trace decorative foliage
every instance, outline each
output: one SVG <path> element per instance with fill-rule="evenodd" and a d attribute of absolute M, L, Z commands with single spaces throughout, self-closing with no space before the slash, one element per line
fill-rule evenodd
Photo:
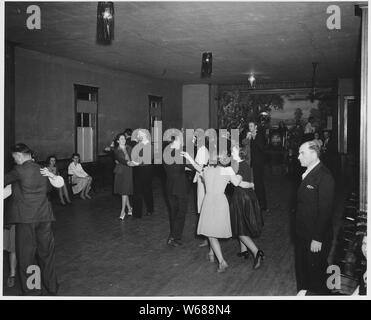
<path fill-rule="evenodd" d="M 240 128 L 242 124 L 248 119 L 244 118 L 249 115 L 246 109 L 248 107 L 241 101 L 239 91 L 235 90 L 236 91 L 228 91 L 223 93 L 219 105 L 218 112 L 219 128 L 224 128 L 228 129 L 235 128 Z"/>
<path fill-rule="evenodd" d="M 314 122 L 317 127 L 320 128 L 325 128 L 327 125 L 327 116 L 329 116 L 332 114 L 332 110 L 336 110 L 337 102 L 336 97 L 332 96 L 325 96 L 319 100 L 317 108 L 311 108 L 309 117 L 310 116 L 314 118 Z"/>
<path fill-rule="evenodd" d="M 265 112 L 269 113 L 273 109 L 283 109 L 283 100 L 281 96 L 276 94 L 256 94 L 242 93 L 238 90 L 234 90 L 232 91 L 226 91 L 222 93 L 219 103 L 218 116 L 219 124 L 219 128 L 224 128 L 228 129 L 237 128 L 245 128 L 250 120 L 258 120 L 261 112 Z"/>

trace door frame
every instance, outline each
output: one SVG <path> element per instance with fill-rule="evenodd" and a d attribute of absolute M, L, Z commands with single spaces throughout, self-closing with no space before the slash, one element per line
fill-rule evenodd
<path fill-rule="evenodd" d="M 78 101 L 77 94 L 78 90 L 80 90 L 88 92 L 96 93 L 96 101 L 97 109 L 96 107 L 95 127 L 96 129 L 94 135 L 94 143 L 93 158 L 93 162 L 96 162 L 98 158 L 98 132 L 99 126 L 98 122 L 99 106 L 99 87 L 95 87 L 88 85 L 78 84 L 74 84 L 74 151 L 76 154 L 77 150 L 77 99 Z"/>

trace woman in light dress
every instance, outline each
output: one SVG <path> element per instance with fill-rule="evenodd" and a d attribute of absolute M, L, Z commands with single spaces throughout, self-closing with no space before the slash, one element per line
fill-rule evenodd
<path fill-rule="evenodd" d="M 237 186 L 241 182 L 241 178 L 237 177 L 231 166 L 223 166 L 226 157 L 223 155 L 218 157 L 218 161 L 215 165 L 211 164 L 204 168 L 197 164 L 187 152 L 180 153 L 185 157 L 202 176 L 205 183 L 206 191 L 201 210 L 197 231 L 198 234 L 206 236 L 209 240 L 212 252 L 210 254 L 216 255 L 219 263 L 218 272 L 225 272 L 228 265 L 223 256 L 221 248 L 218 239 L 221 238 L 228 238 L 232 237 L 231 223 L 230 219 L 229 204 L 225 193 L 225 189 L 228 183 L 230 182 Z"/>
<path fill-rule="evenodd" d="M 72 176 L 72 192 L 75 194 L 81 193 L 80 194 L 81 199 L 86 200 L 86 198 L 91 199 L 90 195 L 89 197 L 89 192 L 91 188 L 92 181 L 92 177 L 88 175 L 82 167 L 80 163 L 80 156 L 77 152 L 72 155 L 72 161 L 68 167 L 68 174 Z"/>

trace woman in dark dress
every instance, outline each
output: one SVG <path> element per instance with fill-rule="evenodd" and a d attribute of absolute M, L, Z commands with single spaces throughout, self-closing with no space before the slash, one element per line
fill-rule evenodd
<path fill-rule="evenodd" d="M 237 176 L 241 176 L 242 180 L 240 184 L 234 190 L 230 206 L 231 224 L 233 237 L 237 237 L 239 239 L 241 250 L 238 256 L 248 258 L 249 251 L 253 254 L 254 258 L 253 268 L 256 269 L 260 267 L 261 261 L 264 257 L 263 251 L 259 250 L 252 239 L 260 236 L 263 225 L 263 219 L 257 198 L 253 188 L 254 188 L 252 172 L 250 164 L 250 150 L 248 145 L 241 149 L 237 146 L 232 146 L 232 157 L 234 161 L 238 163 Z"/>
<path fill-rule="evenodd" d="M 121 195 L 122 201 L 122 206 L 121 213 L 119 219 L 124 220 L 126 213 L 126 208 L 128 212 L 128 216 L 132 214 L 132 208 L 129 199 L 129 195 L 133 195 L 133 180 L 132 167 L 134 164 L 131 160 L 130 156 L 131 152 L 131 147 L 126 144 L 126 139 L 124 133 L 119 133 L 115 139 L 114 144 L 115 144 L 114 149 L 115 168 L 114 171 L 114 193 Z"/>
<path fill-rule="evenodd" d="M 54 174 L 55 175 L 60 175 L 58 168 L 56 164 L 57 163 L 57 159 L 56 156 L 52 155 L 47 158 L 46 162 L 48 170 Z M 64 201 L 64 197 L 69 205 L 71 202 L 66 185 L 65 183 L 63 186 L 64 187 L 58 188 L 58 194 L 62 205 L 66 205 L 66 202 Z"/>

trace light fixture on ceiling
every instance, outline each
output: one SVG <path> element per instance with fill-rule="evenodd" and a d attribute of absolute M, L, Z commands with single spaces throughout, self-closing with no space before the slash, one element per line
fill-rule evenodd
<path fill-rule="evenodd" d="M 205 78 L 206 77 L 210 78 L 212 73 L 212 53 L 210 52 L 204 52 L 202 55 L 201 75 L 201 78 Z"/>
<path fill-rule="evenodd" d="M 97 42 L 101 44 L 107 45 L 112 43 L 111 42 L 114 38 L 114 6 L 113 2 L 98 2 L 97 13 Z"/>
<path fill-rule="evenodd" d="M 255 84 L 256 80 L 253 74 L 250 74 L 249 78 L 248 79 L 251 88 L 255 88 Z"/>

